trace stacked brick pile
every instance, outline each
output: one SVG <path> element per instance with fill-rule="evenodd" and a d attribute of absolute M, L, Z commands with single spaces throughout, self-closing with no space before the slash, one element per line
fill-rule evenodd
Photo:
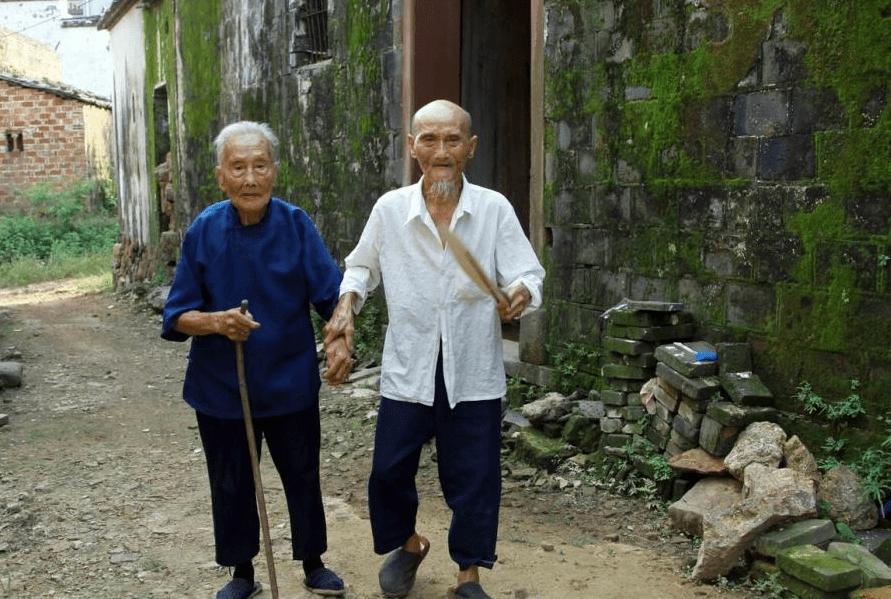
<path fill-rule="evenodd" d="M 603 433 L 601 445 L 607 452 L 624 453 L 626 446 L 644 436 L 647 420 L 647 410 L 642 403 L 640 391 L 644 384 L 655 376 L 657 367 L 655 352 L 657 347 L 670 341 L 688 339 L 693 336 L 694 326 L 692 315 L 683 311 L 682 304 L 665 302 L 625 300 L 605 313 L 602 346 L 607 354 L 601 373 L 608 383 L 608 388 L 600 392 L 600 397 L 604 405 L 605 415 L 599 422 Z"/>
<path fill-rule="evenodd" d="M 652 414 L 645 437 L 668 458 L 698 446 L 702 422 L 708 404 L 720 391 L 720 381 L 717 376 L 717 364 L 715 348 L 704 341 L 691 342 L 676 342 L 660 346 L 656 349 L 655 356 L 657 360 L 656 379 L 647 385 L 653 397 L 646 404 Z"/>
<path fill-rule="evenodd" d="M 713 345 L 703 341 L 690 342 L 677 342 L 660 346 L 654 351 L 657 360 L 656 377 L 644 388 L 644 399 L 651 414 L 650 424 L 645 435 L 648 441 L 668 458 L 700 446 L 710 454 L 722 457 L 729 453 L 739 433 L 751 422 L 774 419 L 773 396 L 757 375 L 752 373 L 748 345 L 728 343 Z"/>
<path fill-rule="evenodd" d="M 600 422 L 602 435 L 601 447 L 609 453 L 624 454 L 629 445 L 649 444 L 655 452 L 668 458 L 698 447 L 715 456 L 725 456 L 732 448 L 739 433 L 751 422 L 774 419 L 773 396 L 757 375 L 753 374 L 749 346 L 741 343 L 721 343 L 713 345 L 705 341 L 692 341 L 694 330 L 693 318 L 679 303 L 624 300 L 604 314 L 602 346 L 607 354 L 601 373 L 609 387 L 599 393 L 606 412 Z"/>

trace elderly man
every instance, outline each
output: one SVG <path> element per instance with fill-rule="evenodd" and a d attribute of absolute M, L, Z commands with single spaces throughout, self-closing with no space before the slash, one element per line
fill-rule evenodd
<path fill-rule="evenodd" d="M 383 282 L 389 319 L 383 353 L 379 409 L 372 469 L 368 485 L 369 505 L 375 552 L 387 555 L 379 572 L 379 582 L 386 597 L 403 597 L 411 590 L 417 570 L 431 544 L 416 531 L 418 500 L 415 479 L 423 444 L 435 437 L 441 488 L 453 515 L 448 539 L 450 557 L 458 566 L 457 582 L 448 592 L 461 599 L 488 599 L 479 582 L 479 567 L 491 568 L 494 564 L 501 486 L 500 453 L 501 400 L 506 392 L 500 321 L 513 319 L 540 306 L 544 272 L 521 228 L 512 206 L 501 194 L 469 183 L 462 173 L 477 147 L 478 138 L 471 135 L 471 116 L 459 106 L 441 99 L 424 106 L 415 114 L 406 144 L 424 174 L 419 183 L 387 193 L 376 202 L 358 244 L 348 257 L 337 309 L 324 330 L 329 366 L 326 377 L 332 385 L 342 382 L 350 370 L 354 314 L 358 313 L 369 292 Z M 506 289 L 510 303 L 496 301 L 470 281 L 446 247 L 438 227 L 447 227 L 467 245 L 491 279 Z"/>
<path fill-rule="evenodd" d="M 293 558 L 302 561 L 305 587 L 319 595 L 343 595 L 343 581 L 323 564 L 321 557 L 328 547 L 319 476 L 320 427 L 318 397 L 320 385 L 314 332 L 310 316 L 310 303 L 322 318 L 329 318 L 337 303 L 341 274 L 306 212 L 271 195 L 277 170 L 277 138 L 265 123 L 240 122 L 224 127 L 215 141 L 218 163 L 215 177 L 229 199 L 209 206 L 194 220 L 183 239 L 182 254 L 163 314 L 162 338 L 178 342 L 193 337 L 184 384 L 184 398 L 195 410 L 209 473 L 217 563 L 234 568 L 232 580 L 216 594 L 217 599 L 246 599 L 262 590 L 254 578 L 252 559 L 259 552 L 260 526 L 236 368 L 235 342 L 243 343 L 246 378 L 258 451 L 264 437 L 285 491 L 290 518 Z M 249 312 L 240 312 L 241 299 L 249 300 Z"/>

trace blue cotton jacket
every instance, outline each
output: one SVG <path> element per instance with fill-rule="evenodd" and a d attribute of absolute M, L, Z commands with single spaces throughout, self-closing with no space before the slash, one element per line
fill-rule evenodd
<path fill-rule="evenodd" d="M 207 207 L 193 222 L 184 236 L 181 256 L 164 310 L 161 337 L 173 341 L 185 341 L 189 336 L 173 329 L 181 314 L 188 311 L 214 312 L 238 307 L 243 299 L 248 299 L 250 313 L 260 325 L 243 345 L 245 371 L 253 418 L 263 418 L 299 411 L 317 404 L 320 384 L 315 337 L 310 316 L 310 305 L 327 321 L 337 304 L 341 274 L 309 217 L 302 209 L 273 197 L 263 219 L 255 225 L 243 226 L 229 200 Z M 184 400 L 197 411 L 218 418 L 242 418 L 236 366 L 235 344 L 223 335 L 212 334 L 193 337 L 183 389 Z"/>

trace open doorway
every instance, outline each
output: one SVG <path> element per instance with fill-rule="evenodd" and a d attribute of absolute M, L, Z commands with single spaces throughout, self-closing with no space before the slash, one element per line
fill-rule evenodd
<path fill-rule="evenodd" d="M 467 178 L 474 183 L 499 191 L 511 201 L 525 231 L 529 235 L 530 106 L 530 0 L 439 0 L 435 2 L 414 1 L 414 59 L 413 110 L 440 97 L 460 104 L 472 114 L 474 132 L 480 140 L 475 156 L 466 169 Z M 417 180 L 419 173 L 416 169 L 411 180 Z"/>
<path fill-rule="evenodd" d="M 531 17 L 530 0 L 438 0 L 434 2 L 405 0 L 412 3 L 413 37 L 409 46 L 413 48 L 410 71 L 412 111 L 430 101 L 441 98 L 459 103 L 472 114 L 474 132 L 480 139 L 474 159 L 468 164 L 465 173 L 469 181 L 501 192 L 511 202 L 527 236 L 530 232 Z M 515 341 L 519 339 L 519 324 L 511 323 L 503 325 L 503 337 Z M 410 181 L 416 181 L 420 175 L 417 165 L 412 163 Z"/>

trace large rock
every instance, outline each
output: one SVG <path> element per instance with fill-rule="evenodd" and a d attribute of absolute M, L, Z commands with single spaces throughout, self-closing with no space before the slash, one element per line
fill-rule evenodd
<path fill-rule="evenodd" d="M 522 414 L 534 425 L 540 425 L 547 422 L 555 422 L 559 420 L 570 412 L 572 408 L 572 401 L 558 392 L 551 392 L 542 398 L 529 403 L 522 406 Z"/>
<path fill-rule="evenodd" d="M 836 522 L 842 522 L 846 524 L 853 530 L 867 530 L 876 526 L 878 522 L 877 510 L 873 502 L 865 496 L 861 483 L 856 474 L 848 467 L 844 465 L 839 465 L 827 472 L 824 476 L 819 488 L 818 500 L 826 502 L 829 506 L 829 517 Z"/>
<path fill-rule="evenodd" d="M 726 510 L 706 513 L 703 518 L 703 539 L 692 575 L 697 580 L 710 580 L 727 573 L 734 567 L 741 556 L 761 534 L 781 524 L 816 516 L 816 497 L 814 481 L 795 470 L 771 468 L 753 461 L 745 470 L 743 491 L 744 499 Z"/>
<path fill-rule="evenodd" d="M 816 461 L 812 454 L 796 434 L 794 435 L 785 442 L 783 447 L 784 461 L 786 467 L 791 468 L 804 474 L 816 482 L 818 487 L 822 478 Z"/>
<path fill-rule="evenodd" d="M 681 499 L 669 506 L 668 513 L 671 526 L 675 529 L 696 537 L 702 536 L 702 522 L 705 515 L 712 512 L 727 510 L 743 499 L 741 482 L 733 478 L 727 477 L 707 477 L 698 481 Z"/>
<path fill-rule="evenodd" d="M 0 362 L 0 389 L 20 387 L 22 383 L 22 378 L 23 366 L 20 362 L 10 361 Z"/>
<path fill-rule="evenodd" d="M 766 422 L 754 422 L 746 427 L 740 434 L 733 448 L 724 459 L 724 464 L 730 474 L 739 480 L 743 479 L 744 472 L 750 464 L 757 463 L 774 468 L 779 467 L 784 457 L 783 450 L 786 439 L 786 433 L 777 424 Z"/>

